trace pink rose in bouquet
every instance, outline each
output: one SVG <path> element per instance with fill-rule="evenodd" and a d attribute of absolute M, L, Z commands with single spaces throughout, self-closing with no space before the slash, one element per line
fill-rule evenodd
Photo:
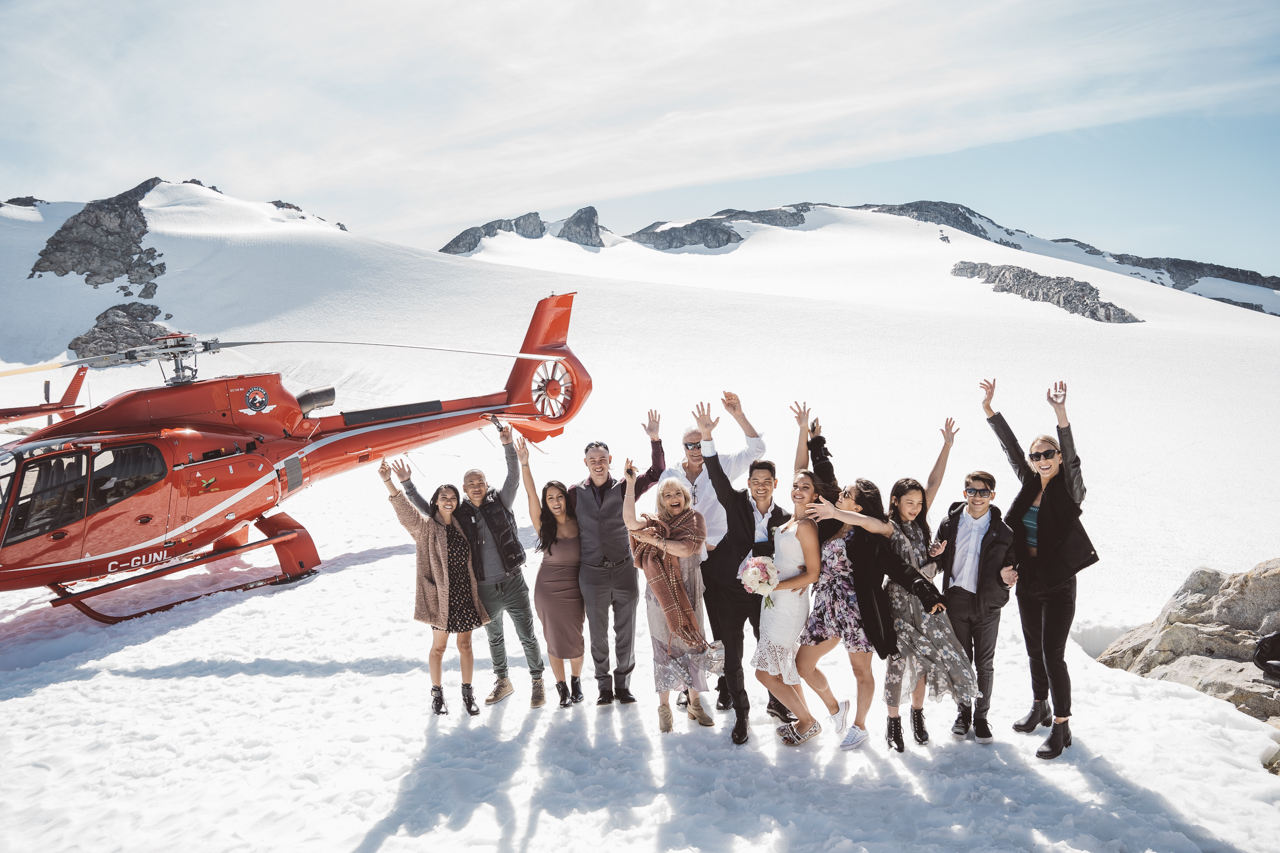
<path fill-rule="evenodd" d="M 738 572 L 738 576 L 747 592 L 765 596 L 764 607 L 773 607 L 772 593 L 779 583 L 779 573 L 771 557 L 754 556 L 746 560 Z"/>

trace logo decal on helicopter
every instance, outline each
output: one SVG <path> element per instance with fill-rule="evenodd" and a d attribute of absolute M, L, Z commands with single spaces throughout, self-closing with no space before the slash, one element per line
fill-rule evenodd
<path fill-rule="evenodd" d="M 268 413 L 274 409 L 275 405 L 268 405 L 269 399 L 267 391 L 259 385 L 249 389 L 245 394 L 245 403 L 248 408 L 239 410 L 244 414 L 252 416 L 258 413 Z"/>

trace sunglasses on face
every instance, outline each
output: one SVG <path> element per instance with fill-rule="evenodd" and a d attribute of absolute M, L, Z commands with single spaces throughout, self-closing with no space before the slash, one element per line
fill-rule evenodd
<path fill-rule="evenodd" d="M 967 497 L 974 497 L 989 498 L 993 492 L 989 489 L 983 488 L 966 488 L 964 491 Z"/>
<path fill-rule="evenodd" d="M 694 442 L 684 442 L 683 445 L 686 450 L 691 450 L 700 448 L 701 443 L 699 440 Z"/>
<path fill-rule="evenodd" d="M 609 451 L 608 445 L 601 441 L 594 441 L 585 446 L 584 455 L 593 449 L 598 448 L 603 450 L 608 453 Z"/>
<path fill-rule="evenodd" d="M 1040 452 L 1030 452 L 1029 457 L 1030 461 L 1035 462 L 1039 461 L 1043 458 L 1045 460 L 1052 460 L 1057 456 L 1058 452 L 1056 449 L 1050 448 Z"/>

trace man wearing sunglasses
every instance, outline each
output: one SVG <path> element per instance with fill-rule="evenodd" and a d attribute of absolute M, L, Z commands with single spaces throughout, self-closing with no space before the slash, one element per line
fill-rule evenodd
<path fill-rule="evenodd" d="M 971 723 L 977 742 L 987 744 L 994 739 L 987 719 L 993 687 L 994 661 L 1001 610 L 1009 599 L 1009 591 L 1018 580 L 1013 565 L 1013 531 L 1001 518 L 1000 510 L 992 504 L 995 494 L 995 477 L 984 471 L 974 471 L 965 478 L 964 501 L 953 503 L 937 532 L 937 542 L 931 551 L 942 571 L 946 610 L 956 636 L 976 669 L 979 694 L 971 709 L 968 705 L 958 706 L 958 715 L 952 729 L 952 735 L 960 740 L 967 736 Z"/>

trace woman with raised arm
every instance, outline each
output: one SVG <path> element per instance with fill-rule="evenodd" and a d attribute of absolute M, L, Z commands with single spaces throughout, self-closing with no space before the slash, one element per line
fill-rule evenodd
<path fill-rule="evenodd" d="M 479 713 L 471 682 L 474 661 L 470 632 L 490 621 L 481 600 L 472 567 L 470 545 L 454 513 L 460 503 L 460 491 L 449 484 L 438 487 L 428 503 L 428 514 L 421 513 L 391 481 L 392 471 L 402 483 L 410 480 L 411 472 L 406 462 L 398 461 L 390 465 L 383 459 L 377 471 L 387 488 L 396 517 L 415 541 L 417 558 L 417 586 L 414 618 L 433 626 L 433 641 L 429 656 L 433 713 L 440 715 L 448 713 L 442 690 L 442 663 L 449 635 L 453 633 L 460 658 L 463 705 L 471 716 Z"/>
<path fill-rule="evenodd" d="M 628 486 L 623 505 L 623 520 L 630 533 L 632 554 L 646 577 L 646 610 L 653 649 L 655 686 L 659 696 L 659 728 L 664 734 L 673 730 L 673 719 L 669 704 L 670 692 L 688 691 L 687 717 L 706 727 L 715 723 L 700 704 L 700 695 L 708 690 L 707 676 L 723 674 L 723 645 L 709 643 L 704 633 L 703 580 L 700 568 L 706 530 L 704 517 L 693 509 L 690 489 L 673 476 L 658 483 L 657 514 L 637 517 L 635 503 L 637 471 L 629 458 L 623 470 Z"/>
<path fill-rule="evenodd" d="M 529 450 L 524 437 L 517 437 L 515 443 L 532 524 L 538 536 L 537 550 L 543 554 L 534 589 L 534 605 L 543 629 L 561 708 L 584 700 L 580 678 L 585 648 L 584 636 L 585 606 L 579 583 L 580 560 L 581 556 L 578 524 L 567 485 L 552 479 L 543 486 L 539 500 L 529 462 Z M 569 680 L 566 684 L 566 661 L 570 667 Z"/>
<path fill-rule="evenodd" d="M 977 690 L 974 670 L 943 612 L 945 608 L 940 594 L 926 613 L 914 582 L 911 589 L 896 581 L 887 585 L 898 649 L 888 660 L 884 698 L 888 711 L 886 742 L 899 753 L 905 749 L 899 709 L 903 687 L 911 684 L 913 737 L 922 746 L 930 741 L 922 708 L 927 690 L 936 701 L 950 693 L 959 704 L 972 702 Z M 911 478 L 900 479 L 891 490 L 888 522 L 881 522 L 834 508 L 820 507 L 818 511 L 887 537 L 893 553 L 931 583 L 937 568 L 930 560 L 930 531 L 927 519 L 928 507 L 940 487 L 956 431 L 953 420 L 948 418 L 942 431 L 944 445 L 925 485 Z"/>
<path fill-rule="evenodd" d="M 1050 735 L 1036 752 L 1039 758 L 1054 759 L 1073 743 L 1068 721 L 1071 715 L 1071 683 L 1064 652 L 1076 609 L 1076 573 L 1098 561 L 1097 554 L 1079 518 L 1086 491 L 1065 406 L 1067 385 L 1058 381 L 1045 395 L 1057 418 L 1057 438 L 1041 434 L 1032 441 L 1026 456 L 1003 416 L 992 409 L 996 380 L 982 381 L 983 409 L 1022 485 L 1005 518 L 1013 529 L 1018 581 L 1016 593 L 1031 673 L 1033 705 L 1027 716 L 1013 725 L 1015 730 L 1028 733 L 1053 721 Z M 1047 701 L 1052 694 L 1052 713 Z"/>

